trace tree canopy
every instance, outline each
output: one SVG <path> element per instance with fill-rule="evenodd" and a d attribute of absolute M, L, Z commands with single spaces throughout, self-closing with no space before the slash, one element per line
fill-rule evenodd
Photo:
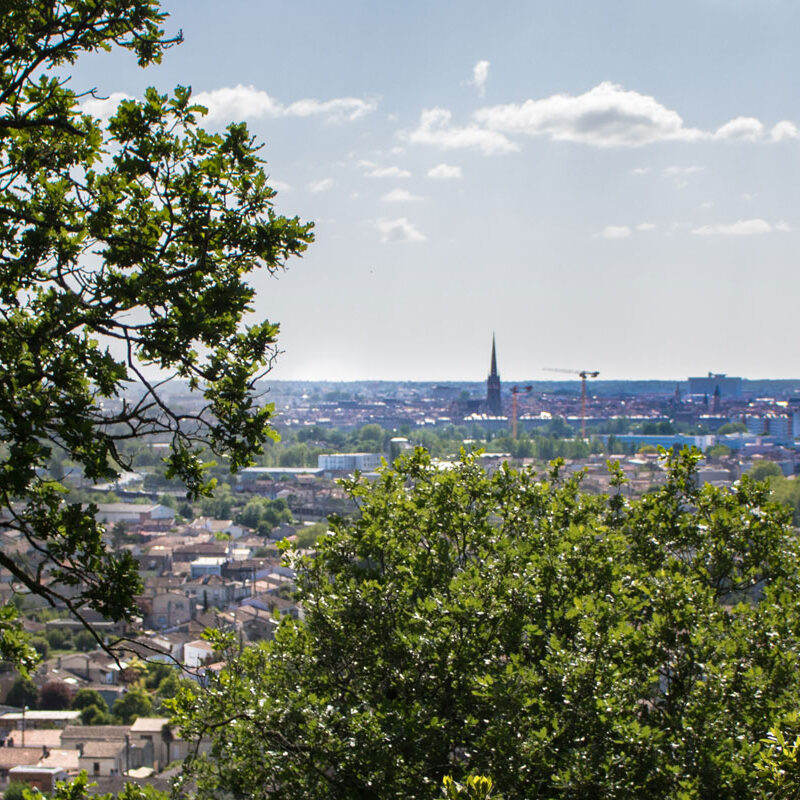
<path fill-rule="evenodd" d="M 64 500 L 64 487 L 47 471 L 50 462 L 66 463 L 89 480 L 110 481 L 129 465 L 119 443 L 155 434 L 170 441 L 167 469 L 194 497 L 212 489 L 204 473 L 204 459 L 221 458 L 234 470 L 247 463 L 270 433 L 271 406 L 258 404 L 253 387 L 274 359 L 278 324 L 263 320 L 244 326 L 255 292 L 247 277 L 256 267 L 274 273 L 311 241 L 311 226 L 276 214 L 257 144 L 242 124 L 232 124 L 222 133 L 204 131 L 197 123 L 205 110 L 192 103 L 190 90 L 179 86 L 171 96 L 149 89 L 141 100 L 124 100 L 107 123 L 84 112 L 82 103 L 92 92 L 77 92 L 63 75 L 83 53 L 116 47 L 130 49 L 142 67 L 160 60 L 164 50 L 180 38 L 164 35 L 164 14 L 155 0 L 40 0 L 8 0 L 0 19 L 0 493 L 4 523 L 24 536 L 36 556 L 25 562 L 0 552 L 0 563 L 24 589 L 67 607 L 79 618 L 87 606 L 114 620 L 132 616 L 138 583 L 134 560 L 126 553 L 109 553 L 91 508 Z M 0 610 L 0 655 L 24 665 L 32 658 L 8 606 Z M 202 412 L 177 413 L 164 402 L 163 387 L 171 379 L 182 380 L 206 399 Z M 138 381 L 142 390 L 126 397 L 124 388 Z"/>
<path fill-rule="evenodd" d="M 321 538 L 316 558 L 298 560 L 298 586 L 306 620 L 282 619 L 275 641 L 239 651 L 230 638 L 230 664 L 203 693 L 186 689 L 177 702 L 185 734 L 210 736 L 210 752 L 193 758 L 188 772 L 202 799 L 223 786 L 235 796 L 274 798 L 436 798 L 446 777 L 460 782 L 475 774 L 489 776 L 503 798 L 751 798 L 769 795 L 758 765 L 767 732 L 793 716 L 799 702 L 800 608 L 797 543 L 784 508 L 770 501 L 768 488 L 745 477 L 730 491 L 696 484 L 697 452 L 669 455 L 667 484 L 637 500 L 582 493 L 579 475 L 567 476 L 557 464 L 543 477 L 505 467 L 488 476 L 470 457 L 450 470 L 439 469 L 422 450 L 382 473 L 373 486 L 359 479 L 346 484 L 362 510 L 356 520 L 332 520 L 332 534 Z M 615 472 L 614 487 L 619 490 L 625 478 Z"/>

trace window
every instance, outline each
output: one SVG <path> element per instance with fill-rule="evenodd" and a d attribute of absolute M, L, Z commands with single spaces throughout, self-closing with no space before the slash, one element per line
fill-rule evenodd
<path fill-rule="evenodd" d="M 95 775 L 99 775 L 100 773 L 100 763 L 98 762 L 94 762 L 93 765 L 93 774 Z"/>

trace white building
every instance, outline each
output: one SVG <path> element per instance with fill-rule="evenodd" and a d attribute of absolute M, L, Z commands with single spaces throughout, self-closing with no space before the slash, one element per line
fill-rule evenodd
<path fill-rule="evenodd" d="M 381 455 L 376 453 L 338 453 L 336 454 L 320 454 L 318 457 L 318 468 L 327 472 L 352 472 L 356 470 L 364 472 L 377 470 L 381 465 Z"/>
<path fill-rule="evenodd" d="M 128 522 L 138 524 L 143 524 L 149 521 L 174 519 L 175 511 L 167 506 L 159 504 L 113 503 L 109 504 L 98 504 L 96 518 L 98 522 L 113 524 L 119 522 Z"/>

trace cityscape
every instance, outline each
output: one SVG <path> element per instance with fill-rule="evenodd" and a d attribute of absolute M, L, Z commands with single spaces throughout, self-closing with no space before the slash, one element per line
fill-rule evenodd
<path fill-rule="evenodd" d="M 549 2 L 265 3 L 258 0 L 6 0 L 0 20 L 0 797 L 4 800 L 593 800 L 787 800 L 800 797 L 800 391 L 791 300 L 800 290 L 797 253 L 799 5 L 788 0 L 677 0 L 667 8 L 638 0 Z"/>

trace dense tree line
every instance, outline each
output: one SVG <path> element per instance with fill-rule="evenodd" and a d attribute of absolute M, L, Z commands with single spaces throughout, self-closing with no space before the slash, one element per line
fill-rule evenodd
<path fill-rule="evenodd" d="M 542 476 L 505 467 L 488 477 L 472 458 L 446 471 L 436 468 L 421 450 L 370 485 L 354 480 L 347 487 L 362 509 L 358 519 L 334 521 L 315 558 L 296 563 L 305 622 L 284 619 L 274 642 L 239 651 L 228 639 L 230 664 L 207 693 L 186 692 L 178 702 L 186 734 L 211 736 L 211 753 L 193 760 L 189 772 L 202 797 L 212 798 L 222 785 L 234 796 L 305 798 L 373 797 L 434 798 L 447 775 L 461 782 L 470 774 L 489 775 L 504 798 L 748 798 L 768 796 L 759 766 L 769 728 L 789 724 L 800 700 L 800 570 L 798 546 L 785 509 L 771 501 L 767 487 L 744 478 L 733 492 L 695 485 L 694 473 L 700 453 L 670 456 L 667 484 L 637 501 L 625 500 L 619 473 L 610 497 L 583 494 L 578 477 L 562 478 L 557 464 Z"/>

